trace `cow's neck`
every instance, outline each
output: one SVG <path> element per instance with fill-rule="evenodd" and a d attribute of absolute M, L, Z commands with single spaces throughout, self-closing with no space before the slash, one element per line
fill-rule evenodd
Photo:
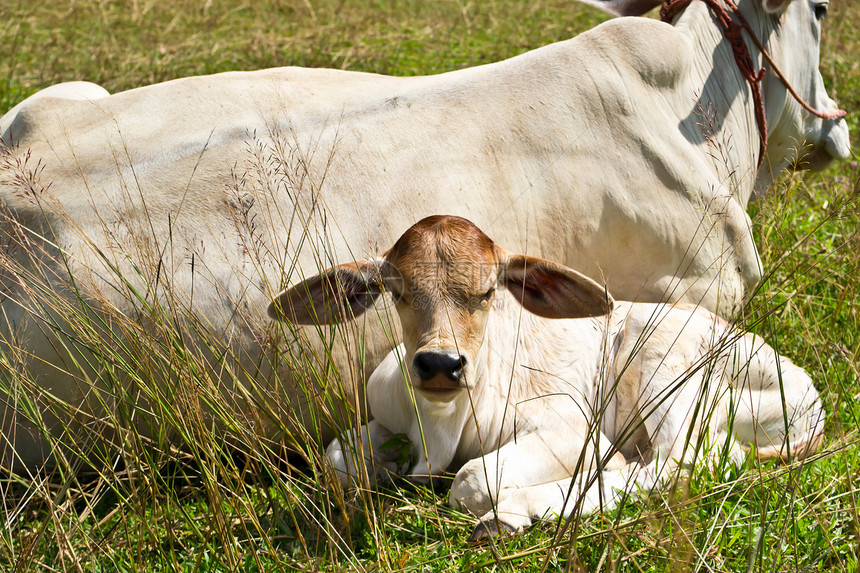
<path fill-rule="evenodd" d="M 696 113 L 688 115 L 685 122 L 692 137 L 705 138 L 707 154 L 711 155 L 721 181 L 732 187 L 742 204 L 746 205 L 753 191 L 760 192 L 770 186 L 775 175 L 786 166 L 784 158 L 774 158 L 772 152 L 759 170 L 760 135 L 756 121 L 751 88 L 736 65 L 731 45 L 704 2 L 693 2 L 676 21 L 676 28 L 686 36 L 693 51 L 690 81 L 699 97 Z M 768 93 L 763 93 L 769 132 L 779 116 L 769 105 Z M 761 69 L 761 55 L 751 42 L 747 41 L 756 69 Z M 771 30 L 755 30 L 764 43 Z M 747 21 L 756 22 L 762 19 L 747 14 Z M 689 109 L 689 102 L 677 102 L 683 106 Z"/>

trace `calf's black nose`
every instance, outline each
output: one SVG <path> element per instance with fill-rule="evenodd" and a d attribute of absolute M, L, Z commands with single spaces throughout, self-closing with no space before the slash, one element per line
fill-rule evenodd
<path fill-rule="evenodd" d="M 424 381 L 429 380 L 440 374 L 444 375 L 452 381 L 459 382 L 463 375 L 463 368 L 466 363 L 466 358 L 458 353 L 454 352 L 422 351 L 416 353 L 413 360 L 413 365 L 420 378 Z"/>

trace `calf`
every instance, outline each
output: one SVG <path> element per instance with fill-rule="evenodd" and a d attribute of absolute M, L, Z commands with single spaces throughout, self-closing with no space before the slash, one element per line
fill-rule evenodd
<path fill-rule="evenodd" d="M 449 500 L 481 518 L 472 539 L 501 530 L 519 531 L 537 518 L 615 506 L 622 491 L 654 487 L 669 471 L 697 460 L 725 455 L 738 462 L 751 447 L 760 458 L 803 456 L 813 449 L 822 432 L 823 410 L 809 376 L 752 334 L 739 332 L 710 312 L 693 306 L 617 302 L 596 282 L 560 264 L 504 251 L 467 219 L 434 215 L 414 224 L 383 256 L 334 267 L 280 294 L 268 309 L 271 316 L 304 324 L 346 321 L 372 308 L 384 312 L 384 301 L 393 300 L 402 325 L 404 343 L 389 355 L 370 377 L 367 394 L 373 421 L 328 446 L 329 458 L 345 484 L 350 476 L 365 476 L 366 483 L 385 470 L 429 477 L 459 466 Z M 418 453 L 416 462 L 398 468 L 397 451 L 384 445 L 397 433 L 406 434 Z"/>

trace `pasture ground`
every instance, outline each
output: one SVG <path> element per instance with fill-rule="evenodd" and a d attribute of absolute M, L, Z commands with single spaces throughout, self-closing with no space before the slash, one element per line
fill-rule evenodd
<path fill-rule="evenodd" d="M 605 515 L 586 516 L 566 524 L 542 523 L 521 537 L 474 549 L 465 545 L 472 519 L 447 508 L 445 494 L 401 482 L 374 494 L 343 496 L 331 491 L 322 473 L 287 462 L 266 466 L 221 455 L 216 448 L 189 465 L 180 460 L 139 476 L 109 472 L 87 482 L 69 476 L 52 483 L 3 478 L 0 482 L 0 571 L 477 571 L 857 571 L 860 547 L 860 382 L 857 377 L 860 348 L 860 169 L 853 159 L 816 174 L 794 173 L 781 178 L 770 195 L 750 208 L 767 278 L 746 311 L 745 323 L 813 374 L 829 415 L 823 451 L 805 464 L 748 463 L 743 469 L 696 473 L 684 486 Z M 436 0 L 261 0 L 251 1 L 140 0 L 2 0 L 0 10 L 0 113 L 41 88 L 66 80 L 90 80 L 114 92 L 182 76 L 285 65 L 322 66 L 400 75 L 428 74 L 499 60 L 581 32 L 606 18 L 600 12 L 562 0 Z M 855 142 L 860 132 L 860 4 L 832 1 L 826 22 L 821 68 L 831 96 L 852 114 L 848 119 Z"/>

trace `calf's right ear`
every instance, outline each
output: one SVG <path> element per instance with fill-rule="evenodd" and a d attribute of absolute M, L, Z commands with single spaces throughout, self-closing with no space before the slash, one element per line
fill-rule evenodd
<path fill-rule="evenodd" d="M 294 324 L 336 324 L 351 320 L 359 316 L 372 306 L 374 301 L 381 293 L 380 267 L 383 261 L 375 259 L 368 259 L 333 267 L 284 291 L 276 297 L 268 307 L 268 315 L 275 320 L 288 321 Z"/>

